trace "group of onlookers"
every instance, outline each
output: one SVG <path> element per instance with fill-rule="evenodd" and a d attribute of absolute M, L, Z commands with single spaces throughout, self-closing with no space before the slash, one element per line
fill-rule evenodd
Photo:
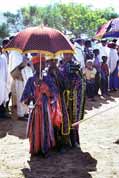
<path fill-rule="evenodd" d="M 119 47 L 116 39 L 114 39 L 111 41 L 105 40 L 107 39 L 97 40 L 87 40 L 85 41 L 81 39 L 76 39 L 78 40 L 74 40 L 74 44 L 76 47 L 76 52 L 75 57 L 77 61 L 81 64 L 82 71 L 85 76 L 86 80 L 86 89 L 88 98 L 91 98 L 91 100 L 95 100 L 94 97 L 100 94 L 101 95 L 104 97 L 108 96 L 109 95 L 108 91 L 116 91 L 119 87 L 119 73 L 118 75 L 119 69 Z"/>
<path fill-rule="evenodd" d="M 31 154 L 35 154 L 39 153 L 45 154 L 47 151 L 55 146 L 61 148 L 67 145 L 71 145 L 71 147 L 80 147 L 79 134 L 78 127 L 79 129 L 79 121 L 83 118 L 85 106 L 85 93 L 91 101 L 95 101 L 95 96 L 101 95 L 104 97 L 109 96 L 109 91 L 116 91 L 119 87 L 119 48 L 115 40 L 110 42 L 104 39 L 100 41 L 96 40 L 84 40 L 79 38 L 72 41 L 74 45 L 75 49 L 74 55 L 70 54 L 65 54 L 55 59 L 51 59 L 46 56 L 34 53 L 23 55 L 16 51 L 3 51 L 4 48 L 11 39 L 7 39 L 3 40 L 0 57 L 0 118 L 6 118 L 10 117 L 9 112 L 10 105 L 11 107 L 11 112 L 16 111 L 17 118 L 20 120 L 28 120 L 27 129 L 27 136 L 29 137 Z"/>

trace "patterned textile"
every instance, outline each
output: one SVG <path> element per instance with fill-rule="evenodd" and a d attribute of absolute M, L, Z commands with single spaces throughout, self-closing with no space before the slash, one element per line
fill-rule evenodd
<path fill-rule="evenodd" d="M 30 149 L 30 153 L 33 154 L 38 153 L 40 150 L 42 153 L 46 153 L 47 152 L 49 148 L 53 147 L 55 144 L 54 136 L 53 127 L 51 116 L 51 108 L 49 96 L 50 98 L 51 94 L 49 90 L 47 85 L 45 83 L 41 83 L 41 85 L 37 85 L 36 87 L 35 94 L 35 98 L 37 98 L 37 101 L 36 106 L 31 115 L 32 119 L 29 132 Z"/>
<path fill-rule="evenodd" d="M 60 107 L 62 111 L 62 115 L 63 119 L 62 120 L 62 131 L 63 135 L 68 135 L 70 131 L 69 124 L 69 120 L 68 113 L 65 101 L 65 95 L 64 97 L 65 87 L 66 89 L 64 78 L 62 74 L 58 68 L 56 67 L 54 68 L 50 67 L 48 73 L 48 74 L 52 79 L 57 87 L 58 91 L 59 99 Z"/>
<path fill-rule="evenodd" d="M 33 99 L 35 104 L 35 106 L 30 116 L 30 122 L 28 130 L 28 134 L 30 145 L 30 152 L 32 155 L 40 152 L 44 154 L 51 148 L 55 146 L 54 130 L 53 127 L 55 126 L 60 127 L 61 125 L 62 120 L 62 116 L 59 104 L 57 99 L 56 98 L 55 92 L 53 92 L 55 87 L 53 87 L 53 81 L 52 83 L 50 77 L 44 77 L 42 81 L 39 82 L 41 83 L 36 84 L 36 76 L 35 76 L 31 78 L 30 78 L 27 83 L 21 99 L 21 101 L 25 101 Z M 51 89 L 50 87 L 51 85 Z"/>
<path fill-rule="evenodd" d="M 72 61 L 65 63 L 65 65 L 63 67 L 63 72 L 66 84 L 65 100 L 67 107 L 69 116 L 70 124 L 70 128 L 72 124 L 80 120 L 81 119 L 83 119 L 84 108 L 85 98 L 85 83 L 83 78 L 80 72 L 80 68 L 79 71 L 75 71 L 75 68 L 72 70 L 70 70 L 72 65 L 73 66 L 76 67 L 73 61 Z"/>

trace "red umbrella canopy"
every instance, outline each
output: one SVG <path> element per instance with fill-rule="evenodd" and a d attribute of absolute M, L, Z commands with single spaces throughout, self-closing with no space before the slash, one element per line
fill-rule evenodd
<path fill-rule="evenodd" d="M 34 53 L 39 53 L 53 56 L 56 55 L 63 53 L 74 53 L 73 47 L 70 41 L 65 37 L 63 33 L 62 33 L 58 30 L 52 28 L 46 27 L 42 27 L 39 26 L 35 27 L 30 27 L 18 33 L 8 44 L 5 49 L 6 50 L 17 50 L 23 53 L 31 52 Z"/>

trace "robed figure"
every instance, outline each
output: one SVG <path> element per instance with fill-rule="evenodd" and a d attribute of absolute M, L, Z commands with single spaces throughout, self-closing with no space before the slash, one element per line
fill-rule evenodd
<path fill-rule="evenodd" d="M 54 127 L 55 126 L 60 127 L 62 120 L 62 116 L 59 104 L 57 98 L 57 89 L 54 84 L 52 79 L 48 76 L 42 76 L 42 79 L 39 80 L 39 63 L 37 59 L 38 58 L 36 58 L 33 63 L 34 63 L 34 68 L 36 69 L 36 73 L 33 77 L 29 78 L 29 79 L 24 90 L 21 100 L 28 104 L 29 104 L 31 100 L 34 104 L 32 111 L 29 116 L 29 122 L 27 134 L 29 138 L 30 146 L 30 152 L 32 155 L 40 153 L 44 155 L 48 152 L 48 150 L 54 147 L 55 146 Z M 44 69 L 45 65 L 45 60 L 42 59 L 42 70 Z"/>

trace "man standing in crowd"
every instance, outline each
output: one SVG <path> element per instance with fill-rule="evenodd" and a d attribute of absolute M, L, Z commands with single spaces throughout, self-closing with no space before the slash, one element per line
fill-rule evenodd
<path fill-rule="evenodd" d="M 12 84 L 12 92 L 13 104 L 16 105 L 17 109 L 17 115 L 18 119 L 23 120 L 25 119 L 25 115 L 27 115 L 27 111 L 28 111 L 25 105 L 22 103 L 20 101 L 24 88 L 24 81 L 22 73 L 24 73 L 23 69 L 26 65 L 26 62 L 23 61 L 23 55 L 16 51 L 11 51 L 9 55 L 9 59 L 10 63 L 9 64 L 9 68 L 11 75 L 13 79 Z"/>
<path fill-rule="evenodd" d="M 83 39 L 79 38 L 77 39 L 76 39 L 74 44 L 75 46 L 75 52 L 74 57 L 75 57 L 77 62 L 80 64 L 80 68 L 83 70 L 85 67 L 85 63 L 84 54 L 84 50 Z"/>
<path fill-rule="evenodd" d="M 109 54 L 109 49 L 107 45 L 107 40 L 106 39 L 102 39 L 101 42 L 100 47 L 99 45 L 100 55 L 100 60 L 102 63 L 102 56 L 107 56 L 107 62 L 108 64 Z"/>
<path fill-rule="evenodd" d="M 71 142 L 71 146 L 74 147 L 79 147 L 80 149 L 79 132 L 79 125 L 72 127 L 72 123 L 73 124 L 77 122 L 82 119 L 83 119 L 84 110 L 85 100 L 85 83 L 83 79 L 82 73 L 80 72 L 80 68 L 78 64 L 77 66 L 73 60 L 73 58 L 72 54 L 64 54 L 64 61 L 65 61 L 63 66 L 62 73 L 64 77 L 64 79 L 66 83 L 66 88 L 64 93 L 65 99 L 66 104 L 69 118 L 69 126 L 70 130 L 69 134 Z"/>
<path fill-rule="evenodd" d="M 0 53 L 1 51 L 0 58 L 0 118 L 6 118 L 7 116 L 6 108 L 6 104 L 9 99 L 9 94 L 7 86 L 8 76 L 8 67 L 6 58 L 3 54 L 2 56 L 2 49 L 0 49 L 1 50 Z"/>

